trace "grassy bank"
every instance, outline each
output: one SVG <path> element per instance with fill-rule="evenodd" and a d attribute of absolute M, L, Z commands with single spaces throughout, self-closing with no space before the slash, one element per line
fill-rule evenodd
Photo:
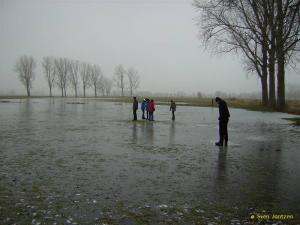
<path fill-rule="evenodd" d="M 177 105 L 185 106 L 206 107 L 216 107 L 217 105 L 214 99 L 207 98 L 187 97 L 148 97 L 149 99 L 153 98 L 158 105 L 169 105 L 171 100 L 175 101 Z M 225 99 L 228 104 L 229 108 L 241 108 L 243 109 L 257 111 L 276 112 L 276 110 L 266 106 L 262 105 L 260 100 L 254 99 L 248 99 L 228 98 L 230 99 Z M 300 101 L 287 101 L 287 106 L 282 112 L 293 114 L 300 115 Z M 100 97 L 98 98 L 90 98 L 96 100 L 110 101 L 125 102 L 132 102 L 132 97 L 113 97 L 113 99 L 108 97 Z M 140 103 L 144 97 L 138 97 Z"/>
<path fill-rule="evenodd" d="M 208 98 L 186 97 L 151 97 L 147 96 L 149 99 L 153 98 L 158 105 L 166 105 L 170 104 L 171 99 L 175 101 L 177 105 L 185 106 L 206 107 L 215 107 L 217 106 L 213 99 Z M 230 99 L 225 99 L 228 104 L 229 108 L 239 108 L 256 111 L 260 111 L 275 112 L 276 110 L 270 108 L 262 105 L 260 100 L 254 99 L 248 99 L 228 98 Z M 128 102 L 128 103 L 132 102 L 132 98 L 130 97 L 111 96 L 107 97 L 100 96 L 98 97 L 90 97 L 84 98 L 86 99 L 96 101 L 103 101 Z M 290 113 L 291 114 L 300 115 L 300 101 L 287 101 L 287 106 L 282 112 Z M 29 97 L 23 96 L 0 96 L 0 101 L 6 102 L 10 99 L 26 99 Z M 44 96 L 33 96 L 29 98 L 49 98 Z M 140 103 L 144 97 L 140 96 L 138 99 Z M 85 99 L 81 97 L 80 97 L 78 99 Z M 56 98 L 62 98 L 60 97 L 53 97 Z M 74 98 L 72 97 L 66 97 L 69 98 Z"/>
<path fill-rule="evenodd" d="M 299 126 L 300 124 L 300 117 L 295 117 L 293 118 L 284 118 L 282 119 L 288 120 L 293 122 L 293 124 Z"/>

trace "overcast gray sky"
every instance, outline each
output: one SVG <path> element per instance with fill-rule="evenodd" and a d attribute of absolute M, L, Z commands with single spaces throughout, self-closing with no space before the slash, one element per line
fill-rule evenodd
<path fill-rule="evenodd" d="M 205 50 L 201 41 L 198 37 L 198 29 L 195 19 L 198 13 L 192 5 L 192 0 L 35 0 L 0 0 L 0 94 L 12 92 L 25 94 L 25 90 L 21 85 L 13 68 L 17 58 L 25 54 L 33 56 L 37 62 L 36 78 L 33 85 L 33 93 L 48 93 L 47 84 L 40 65 L 43 56 L 65 57 L 100 65 L 105 76 L 112 78 L 115 66 L 121 64 L 126 68 L 132 66 L 138 70 L 141 80 L 140 91 L 166 92 L 178 92 L 195 93 L 199 91 L 212 94 L 216 91 L 222 91 L 230 93 L 249 92 L 260 92 L 260 83 L 255 75 L 248 75 L 244 72 L 240 57 L 233 55 L 212 55 L 210 51 Z M 287 70 L 287 83 L 300 84 L 300 75 L 291 70 Z"/>

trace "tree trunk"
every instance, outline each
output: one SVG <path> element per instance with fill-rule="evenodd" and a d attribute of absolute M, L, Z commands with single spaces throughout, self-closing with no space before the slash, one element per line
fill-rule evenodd
<path fill-rule="evenodd" d="M 269 25 L 271 28 L 270 44 L 269 51 L 269 66 L 268 64 L 269 72 L 269 106 L 273 108 L 276 106 L 276 102 L 275 85 L 275 60 L 276 40 L 276 28 L 274 22 L 274 9 L 272 4 L 269 20 Z"/>
<path fill-rule="evenodd" d="M 61 95 L 63 98 L 64 94 L 64 90 L 65 89 L 61 88 L 62 95 Z"/>
<path fill-rule="evenodd" d="M 262 93 L 261 91 L 262 97 L 262 104 L 264 105 L 268 105 L 268 86 L 267 77 L 263 76 L 262 78 L 261 76 L 261 83 Z"/>
<path fill-rule="evenodd" d="M 97 92 L 96 85 L 94 85 L 94 94 L 96 98 L 97 96 Z"/>
<path fill-rule="evenodd" d="M 30 89 L 29 85 L 27 85 L 27 96 L 30 97 L 31 96 Z"/>
<path fill-rule="evenodd" d="M 277 66 L 278 66 L 277 79 L 277 105 L 278 109 L 282 110 L 285 106 L 285 62 L 284 58 L 283 53 L 280 54 L 282 55 L 278 57 L 278 61 Z"/>
<path fill-rule="evenodd" d="M 284 51 L 283 34 L 283 30 L 284 20 L 283 15 L 282 0 L 277 0 L 278 13 L 277 18 L 278 22 L 278 26 L 276 38 L 276 42 L 277 46 L 276 45 L 277 57 L 277 107 L 280 111 L 281 110 L 285 107 L 285 58 Z"/>
<path fill-rule="evenodd" d="M 124 90 L 123 89 L 125 88 L 121 88 L 122 96 L 123 98 L 124 94 Z"/>
<path fill-rule="evenodd" d="M 50 97 L 52 97 L 52 87 L 49 87 L 50 91 Z"/>
<path fill-rule="evenodd" d="M 264 41 L 262 48 L 262 52 L 263 56 L 262 61 L 263 64 L 261 69 L 262 71 L 262 75 L 261 79 L 262 85 L 262 101 L 263 105 L 268 105 L 269 101 L 268 90 L 268 81 L 267 83 L 268 75 L 268 50 L 268 44 L 266 38 L 265 36 Z"/>
<path fill-rule="evenodd" d="M 270 48 L 269 63 L 269 106 L 274 107 L 276 106 L 275 86 L 275 69 L 274 46 Z"/>
<path fill-rule="evenodd" d="M 78 97 L 77 90 L 77 86 L 76 84 L 74 88 L 75 90 L 75 97 Z"/>
<path fill-rule="evenodd" d="M 83 86 L 84 97 L 86 97 L 85 90 L 85 86 Z"/>

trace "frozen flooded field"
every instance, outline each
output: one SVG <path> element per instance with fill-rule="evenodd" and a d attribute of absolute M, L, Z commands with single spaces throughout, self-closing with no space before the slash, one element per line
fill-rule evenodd
<path fill-rule="evenodd" d="M 176 121 L 172 122 L 168 106 L 158 106 L 154 116 L 155 122 L 142 121 L 132 122 L 131 104 L 98 101 L 94 99 L 46 99 L 15 100 L 0 103 L 0 224 L 149 224 L 153 225 L 170 224 L 300 224 L 300 128 L 280 118 L 291 117 L 287 114 L 254 112 L 237 109 L 230 109 L 231 117 L 229 124 L 229 147 L 223 150 L 213 145 L 218 136 L 218 108 L 207 108 L 179 106 L 176 115 Z M 261 220 L 249 218 L 256 214 L 266 215 L 277 214 L 292 215 L 289 220 Z M 142 118 L 139 110 L 138 118 Z"/>

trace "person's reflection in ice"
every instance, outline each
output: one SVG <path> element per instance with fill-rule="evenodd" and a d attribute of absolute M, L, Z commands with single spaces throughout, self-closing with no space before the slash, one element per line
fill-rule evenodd
<path fill-rule="evenodd" d="M 230 181 L 229 177 L 227 177 L 227 149 L 223 148 L 220 148 L 217 158 L 214 176 L 214 184 L 212 192 L 213 191 L 214 192 L 216 199 L 227 199 L 228 197 L 231 193 L 228 193 L 228 188 L 230 185 L 231 184 L 227 181 Z"/>
<path fill-rule="evenodd" d="M 152 146 L 154 139 L 154 127 L 153 123 L 147 123 L 145 129 L 145 135 L 146 139 L 145 142 L 151 144 Z"/>
<path fill-rule="evenodd" d="M 132 132 L 132 141 L 135 145 L 137 142 L 137 124 L 135 123 L 133 123 Z"/>
<path fill-rule="evenodd" d="M 169 143 L 169 145 L 173 145 L 174 144 L 175 136 L 175 130 L 176 128 L 175 123 L 176 122 L 172 121 L 170 127 Z"/>
<path fill-rule="evenodd" d="M 221 148 L 218 155 L 218 162 L 217 179 L 220 180 L 225 180 L 226 178 L 226 168 L 227 152 L 227 148 Z"/>

